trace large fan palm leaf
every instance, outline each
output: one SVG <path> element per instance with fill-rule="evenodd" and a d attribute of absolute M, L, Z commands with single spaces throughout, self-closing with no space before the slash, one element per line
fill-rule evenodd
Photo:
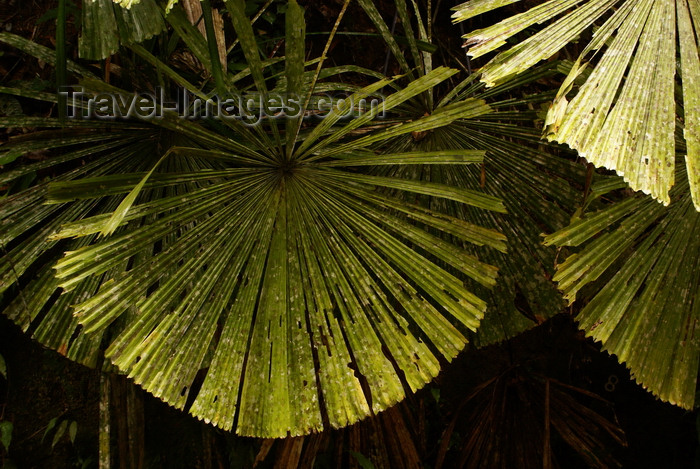
<path fill-rule="evenodd" d="M 495 283 L 496 269 L 465 250 L 461 242 L 505 250 L 504 235 L 385 194 L 386 189 L 502 212 L 506 209 L 496 197 L 448 184 L 370 174 L 374 165 L 481 164 L 484 151 L 397 152 L 379 157 L 372 147 L 420 129 L 434 129 L 490 111 L 481 99 L 465 99 L 434 115 L 396 125 L 377 121 L 374 110 L 360 119 L 341 121 L 345 108 L 332 111 L 302 143 L 296 143 L 297 126 L 278 126 L 270 121 L 249 129 L 237 121 L 211 127 L 171 116 L 150 122 L 96 123 L 93 131 L 114 141 L 88 150 L 91 122 L 39 119 L 32 126 L 62 128 L 40 146 L 58 154 L 41 163 L 53 181 L 21 190 L 2 201 L 4 252 L 2 267 L 2 291 L 15 297 L 5 312 L 47 344 L 83 363 L 97 364 L 104 340 L 108 359 L 147 390 L 178 408 L 189 408 L 193 415 L 244 435 L 279 437 L 347 425 L 402 400 L 406 389 L 416 390 L 438 374 L 441 360 L 452 360 L 467 343 L 467 331 L 477 329 L 487 303 L 464 285 L 467 278 L 489 287 Z M 440 67 L 386 98 L 386 112 L 448 79 L 455 71 Z M 203 93 L 138 45 L 132 50 L 196 95 Z M 86 92 L 124 92 L 93 79 L 82 81 Z M 233 22 L 245 48 L 253 34 L 248 21 Z M 32 174 L 18 160 L 6 175 L 12 186 L 21 174 Z M 21 138 L 4 145 L 14 159 L 27 152 Z M 298 87 L 303 69 L 287 67 L 286 84 Z M 251 75 L 264 88 L 263 64 L 252 60 Z M 386 79 L 357 92 L 354 98 L 370 94 L 392 81 Z M 434 232 L 449 231 L 460 243 L 449 242 Z M 6 119 L 4 128 L 29 124 Z M 304 47 L 303 40 L 289 39 L 290 47 Z"/>
<path fill-rule="evenodd" d="M 458 148 L 487 150 L 482 165 L 438 166 L 379 166 L 374 170 L 377 174 L 443 183 L 473 190 L 478 189 L 502 199 L 508 210 L 507 214 L 481 211 L 443 199 L 421 199 L 421 204 L 464 220 L 477 220 L 480 225 L 491 227 L 507 235 L 509 248 L 507 253 L 491 249 L 479 254 L 481 258 L 498 267 L 501 274 L 495 289 L 481 291 L 488 299 L 489 309 L 476 336 L 476 342 L 483 346 L 509 339 L 560 312 L 564 304 L 551 279 L 556 250 L 541 245 L 540 234 L 544 225 L 555 231 L 565 226 L 581 194 L 571 187 L 571 183 L 583 184 L 586 168 L 555 155 L 559 149 L 543 144 L 531 123 L 537 117 L 525 107 L 536 106 L 551 99 L 551 95 L 520 96 L 515 88 L 554 76 L 560 68 L 554 63 L 534 68 L 523 73 L 518 79 L 487 89 L 478 80 L 479 74 L 469 76 L 439 99 L 427 91 L 412 102 L 416 118 L 424 113 L 437 114 L 471 96 L 488 100 L 493 111 L 473 118 L 461 120 L 432 131 L 428 129 L 392 139 L 382 150 L 389 152 L 423 151 L 428 152 Z M 405 58 L 373 2 L 361 1 L 361 5 L 394 54 L 402 70 L 420 75 L 433 69 L 427 53 L 418 54 L 409 21 L 403 21 L 412 54 Z M 421 40 L 429 40 L 420 21 L 421 13 L 414 2 L 413 12 L 418 20 Z M 405 2 L 397 2 L 398 15 L 401 19 L 410 17 Z"/>
<path fill-rule="evenodd" d="M 615 170 L 636 190 L 641 190 L 666 204 L 670 202 L 669 191 L 675 181 L 674 131 L 676 124 L 676 102 L 683 105 L 682 123 L 687 150 L 685 161 L 690 191 L 696 209 L 700 210 L 700 144 L 698 104 L 698 83 L 700 79 L 700 61 L 698 54 L 698 25 L 700 21 L 700 8 L 696 0 L 627 0 L 623 1 L 601 0 L 586 1 L 570 0 L 550 0 L 492 26 L 464 35 L 471 56 L 478 57 L 503 46 L 508 38 L 532 26 L 549 22 L 542 30 L 497 55 L 483 67 L 483 80 L 490 85 L 507 80 L 542 60 L 550 57 L 583 34 L 598 22 L 602 23 L 581 53 L 551 106 L 547 119 L 545 134 L 549 139 L 568 144 L 595 165 Z M 456 7 L 454 21 L 462 21 L 514 1 L 475 0 Z M 674 78 L 680 77 L 682 90 L 676 100 Z M 581 85 L 572 99 L 569 94 L 576 82 Z M 595 65 L 588 75 L 587 65 L 595 60 Z"/>
<path fill-rule="evenodd" d="M 589 283 L 597 285 L 590 300 L 579 313 L 580 327 L 591 337 L 601 342 L 604 349 L 615 355 L 629 367 L 635 379 L 662 399 L 689 409 L 693 408 L 700 357 L 700 344 L 698 337 L 700 279 L 697 266 L 700 261 L 700 240 L 696 234 L 700 225 L 700 216 L 694 209 L 687 183 L 683 179 L 671 193 L 673 204 L 667 209 L 648 197 L 634 196 L 573 222 L 570 226 L 546 237 L 545 244 L 581 247 L 580 251 L 568 257 L 558 268 L 554 278 L 571 303 Z M 603 181 L 601 193 L 612 187 Z M 684 168 L 680 168 L 678 178 L 685 178 Z"/>

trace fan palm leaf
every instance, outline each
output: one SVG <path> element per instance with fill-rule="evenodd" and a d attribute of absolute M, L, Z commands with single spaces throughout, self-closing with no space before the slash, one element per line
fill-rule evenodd
<path fill-rule="evenodd" d="M 581 193 L 572 188 L 571 183 L 582 184 L 585 179 L 585 168 L 555 154 L 561 149 L 542 144 L 531 123 L 536 117 L 535 113 L 526 110 L 526 106 L 536 106 L 551 99 L 551 94 L 511 97 L 516 87 L 552 77 L 565 67 L 552 63 L 529 70 L 516 80 L 488 89 L 478 81 L 479 74 L 471 75 L 455 86 L 439 99 L 425 92 L 412 103 L 416 119 L 424 113 L 437 114 L 469 97 L 476 97 L 490 101 L 491 112 L 469 119 L 463 119 L 433 131 L 427 130 L 393 139 L 381 148 L 387 152 L 431 151 L 462 149 L 487 149 L 482 165 L 376 167 L 375 172 L 382 175 L 444 183 L 474 190 L 481 190 L 503 200 L 508 213 L 472 211 L 470 207 L 439 199 L 421 200 L 428 207 L 465 220 L 479 220 L 479 224 L 502 232 L 508 237 L 508 253 L 490 249 L 479 255 L 498 267 L 501 274 L 494 289 L 481 291 L 488 299 L 489 309 L 476 336 L 476 344 L 483 346 L 509 339 L 560 312 L 565 305 L 551 280 L 556 250 L 541 245 L 540 236 L 543 226 L 551 226 L 554 231 L 567 225 L 570 213 L 575 209 Z M 361 4 L 397 58 L 402 69 L 420 75 L 432 70 L 432 62 L 417 53 L 416 40 L 407 30 L 411 55 L 405 58 L 373 2 L 363 0 Z M 405 2 L 399 2 L 396 8 L 400 18 L 409 18 Z M 425 27 L 419 27 L 421 39 L 427 39 Z M 419 10 L 414 6 L 413 12 L 420 19 Z M 401 20 L 404 27 L 411 22 Z M 435 104 L 425 109 L 434 100 Z"/>
<path fill-rule="evenodd" d="M 435 233 L 446 231 L 463 242 L 505 250 L 505 237 L 498 232 L 385 194 L 381 189 L 449 200 L 488 211 L 505 212 L 499 198 L 448 184 L 371 174 L 376 145 L 420 129 L 434 129 L 490 111 L 480 99 L 465 99 L 434 115 L 396 124 L 377 120 L 378 108 L 350 121 L 341 120 L 352 101 L 334 109 L 311 131 L 303 128 L 304 142 L 296 141 L 297 126 L 278 126 L 268 118 L 255 128 L 235 120 L 221 125 L 179 119 L 173 115 L 147 122 L 112 122 L 32 120 L 32 127 L 60 128 L 42 141 L 42 148 L 57 150 L 33 169 L 17 159 L 5 176 L 11 187 L 21 174 L 51 174 L 50 183 L 40 179 L 27 189 L 12 192 L 1 202 L 3 247 L 1 287 L 11 301 L 5 313 L 46 344 L 86 364 L 97 364 L 104 340 L 108 360 L 154 395 L 200 418 L 243 435 L 279 437 L 346 425 L 391 406 L 438 375 L 441 360 L 451 360 L 461 351 L 485 312 L 486 302 L 464 285 L 467 278 L 486 286 L 494 285 L 497 269 Z M 375 165 L 480 164 L 484 151 L 465 151 L 399 152 L 377 157 Z M 388 112 L 448 79 L 456 71 L 439 67 L 386 98 L 383 109 Z M 198 95 L 208 96 L 138 45 L 131 49 L 175 82 Z M 86 93 L 127 92 L 93 78 L 81 81 Z M 292 4 L 288 44 L 304 47 L 296 35 L 304 20 Z M 248 61 L 259 93 L 268 87 L 262 62 Z M 233 22 L 244 49 L 251 46 L 252 29 L 246 20 Z M 304 69 L 289 64 L 285 79 L 290 88 L 300 87 Z M 3 147 L 14 159 L 26 153 L 26 141 L 14 138 Z M 372 94 L 393 81 L 385 78 L 353 94 L 355 100 Z M 31 122 L 6 118 L 2 127 L 28 126 Z M 92 134 L 113 140 L 94 148 Z"/>
<path fill-rule="evenodd" d="M 507 80 L 542 60 L 549 58 L 566 45 L 583 35 L 597 23 L 602 23 L 579 56 L 551 106 L 547 117 L 545 134 L 548 139 L 567 144 L 593 164 L 615 170 L 636 190 L 640 190 L 667 204 L 671 201 L 669 192 L 675 181 L 675 149 L 676 104 L 683 103 L 681 118 L 687 150 L 685 161 L 690 193 L 696 209 L 700 211 L 700 142 L 698 104 L 698 83 L 700 79 L 700 60 L 698 56 L 698 25 L 700 21 L 700 8 L 695 0 L 627 0 L 623 1 L 605 0 L 550 0 L 495 25 L 464 35 L 471 56 L 479 57 L 503 46 L 508 38 L 537 24 L 550 23 L 540 31 L 494 57 L 483 68 L 483 81 L 490 85 Z M 459 22 L 514 1 L 474 0 L 457 7 L 452 19 Z M 682 90 L 676 100 L 674 78 L 678 74 Z M 575 82 L 581 84 L 573 98 L 569 95 Z M 589 71 L 588 64 L 595 61 L 593 69 Z"/>
<path fill-rule="evenodd" d="M 82 0 L 82 10 L 81 35 L 79 41 L 79 53 L 80 57 L 93 60 L 105 59 L 118 51 L 120 44 L 138 43 L 157 35 L 165 30 L 165 23 L 160 9 L 155 0 L 142 0 L 128 9 L 116 6 L 112 0 Z"/>
<path fill-rule="evenodd" d="M 698 336 L 700 277 L 696 268 L 700 259 L 700 240 L 696 234 L 700 226 L 700 216 L 693 206 L 684 168 L 680 166 L 678 173 L 679 182 L 670 193 L 673 203 L 669 208 L 661 206 L 652 199 L 638 194 L 576 220 L 570 226 L 546 237 L 545 244 L 580 248 L 558 266 L 554 279 L 570 302 L 585 291 L 592 297 L 578 315 L 579 326 L 589 336 L 602 343 L 604 349 L 615 355 L 629 367 L 635 380 L 664 400 L 688 409 L 693 409 L 700 356 Z M 603 181 L 593 187 L 592 196 L 596 197 L 620 185 L 620 181 Z M 584 289 L 589 283 L 596 287 Z"/>

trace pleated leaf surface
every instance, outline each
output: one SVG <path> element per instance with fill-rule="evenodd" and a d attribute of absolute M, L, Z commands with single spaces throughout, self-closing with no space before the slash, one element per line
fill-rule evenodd
<path fill-rule="evenodd" d="M 502 82 L 528 69 L 538 62 L 551 57 L 569 43 L 581 37 L 589 39 L 551 105 L 545 125 L 545 137 L 567 144 L 594 165 L 614 170 L 635 190 L 640 190 L 665 204 L 670 202 L 669 192 L 675 181 L 675 146 L 676 106 L 680 108 L 679 120 L 684 128 L 686 176 L 695 208 L 700 211 L 700 116 L 699 105 L 700 61 L 698 53 L 700 6 L 696 0 L 549 0 L 489 27 L 465 34 L 465 43 L 472 57 L 479 57 L 502 47 L 512 36 L 541 24 L 541 29 L 492 58 L 483 68 L 483 81 L 489 85 Z M 473 0 L 457 7 L 452 19 L 459 21 L 514 2 Z M 570 95 L 576 83 L 575 95 Z"/>
<path fill-rule="evenodd" d="M 282 437 L 348 425 L 394 404 L 436 377 L 442 360 L 450 361 L 465 347 L 468 332 L 476 330 L 487 306 L 465 283 L 468 278 L 487 287 L 495 285 L 498 270 L 457 244 L 433 234 L 444 230 L 465 243 L 505 250 L 503 234 L 386 194 L 385 189 L 468 205 L 483 211 L 506 212 L 501 200 L 476 189 L 460 188 L 450 184 L 372 174 L 375 165 L 470 165 L 482 163 L 484 150 L 380 153 L 373 149 L 388 140 L 420 130 L 435 129 L 489 112 L 489 107 L 480 99 L 463 99 L 442 113 L 399 124 L 378 118 L 379 108 L 343 121 L 352 99 L 297 135 L 295 126 L 278 125 L 269 118 L 250 128 L 235 120 L 215 123 L 180 119 L 171 114 L 146 122 L 77 120 L 64 123 L 44 118 L 3 118 L 1 126 L 47 128 L 3 145 L 16 161 L 2 173 L 12 191 L 1 201 L 3 253 L 0 283 L 2 291 L 16 296 L 5 313 L 46 344 L 80 362 L 96 365 L 102 351 L 111 363 L 157 397 L 219 427 L 249 436 Z M 396 113 L 403 103 L 447 80 L 456 71 L 440 66 L 385 97 L 383 111 Z M 200 96 L 205 93 L 137 45 L 131 49 L 177 84 Z M 85 93 L 127 92 L 93 79 L 83 81 Z M 252 59 L 249 64 L 259 91 L 267 87 L 263 64 Z M 393 82 L 385 78 L 352 94 L 355 102 Z M 244 48 L 250 41 L 250 22 L 233 21 Z M 303 68 L 286 66 L 286 83 L 298 88 Z M 33 164 L 22 157 L 38 147 L 52 156 Z M 288 25 L 303 33 L 303 16 L 293 7 Z M 35 176 L 29 188 L 19 188 L 20 177 Z"/>
<path fill-rule="evenodd" d="M 693 409 L 700 356 L 700 343 L 698 337 L 698 322 L 700 318 L 700 238 L 697 234 L 700 227 L 700 215 L 694 208 L 683 167 L 678 170 L 680 183 L 671 191 L 672 205 L 664 208 L 651 198 L 638 194 L 578 219 L 566 228 L 546 237 L 545 244 L 578 248 L 576 253 L 569 256 L 558 267 L 554 278 L 570 303 L 582 294 L 591 298 L 578 315 L 579 327 L 589 336 L 602 343 L 604 349 L 615 355 L 630 368 L 633 378 L 663 400 L 689 409 Z"/>

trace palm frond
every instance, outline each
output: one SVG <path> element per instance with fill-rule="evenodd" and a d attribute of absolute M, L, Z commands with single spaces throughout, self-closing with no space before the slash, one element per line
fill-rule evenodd
<path fill-rule="evenodd" d="M 676 123 L 676 104 L 682 104 L 682 118 L 687 150 L 686 161 L 690 190 L 696 209 L 700 211 L 700 144 L 697 84 L 700 79 L 700 60 L 698 56 L 697 28 L 700 10 L 685 0 L 652 1 L 648 0 L 566 0 L 550 0 L 492 26 L 464 35 L 470 56 L 478 57 L 503 46 L 508 38 L 536 24 L 550 23 L 540 31 L 494 57 L 484 66 L 482 80 L 489 85 L 502 82 L 526 70 L 541 60 L 549 58 L 599 22 L 603 22 L 579 56 L 549 110 L 545 132 L 548 139 L 567 144 L 593 164 L 615 170 L 636 190 L 640 190 L 667 204 L 671 201 L 669 192 L 675 181 L 674 134 Z M 512 2 L 476 0 L 457 7 L 453 19 L 460 21 Z M 682 97 L 675 98 L 675 74 L 681 78 Z M 583 81 L 573 98 L 569 96 L 575 81 Z M 596 63 L 588 76 L 582 76 L 594 58 Z M 680 53 L 680 68 L 676 68 L 676 55 Z"/>
<path fill-rule="evenodd" d="M 375 109 L 351 121 L 340 121 L 344 109 L 335 108 L 297 143 L 296 126 L 279 126 L 265 118 L 257 128 L 185 120 L 169 114 L 145 123 L 69 121 L 63 129 L 40 140 L 12 140 L 4 146 L 14 161 L 6 177 L 10 183 L 22 174 L 51 168 L 51 184 L 38 178 L 32 186 L 0 200 L 4 254 L 0 272 L 2 289 L 17 295 L 5 313 L 45 343 L 83 363 L 96 364 L 104 340 L 108 361 L 159 398 L 200 418 L 243 435 L 279 437 L 344 426 L 388 408 L 433 379 L 440 371 L 440 360 L 451 360 L 466 346 L 468 331 L 476 331 L 487 303 L 464 284 L 466 278 L 486 287 L 494 285 L 498 270 L 466 250 L 463 243 L 505 250 L 505 237 L 497 231 L 410 202 L 411 198 L 443 199 L 475 206 L 475 211 L 505 211 L 498 198 L 450 184 L 374 175 L 371 168 L 404 162 L 432 166 L 480 164 L 483 152 L 397 153 L 371 159 L 386 141 L 422 129 L 439 129 L 455 121 L 490 112 L 482 100 L 468 99 L 412 122 L 381 122 Z M 391 93 L 385 101 L 386 112 L 443 82 L 455 72 L 442 66 L 426 74 L 404 89 Z M 244 19 L 235 23 L 260 94 L 273 86 L 246 35 L 251 24 Z M 207 96 L 139 45 L 131 49 L 175 83 Z M 37 144 L 51 152 L 48 160 L 25 167 L 23 155 Z M 92 78 L 82 82 L 86 92 L 123 91 Z M 300 87 L 303 68 L 286 67 L 286 88 Z M 386 78 L 357 91 L 356 95 L 370 95 L 391 81 Z M 60 121 L 39 118 L 30 122 L 35 127 L 61 126 Z M 290 8 L 290 25 L 301 26 L 301 11 Z M 8 127 L 30 124 L 26 119 L 11 118 L 1 123 Z M 91 148 L 94 134 L 105 144 Z M 406 197 L 386 196 L 388 189 Z M 452 239 L 435 235 L 450 232 Z"/>
<path fill-rule="evenodd" d="M 82 29 L 79 41 L 79 53 L 80 57 L 93 60 L 99 60 L 107 58 L 116 52 L 122 44 L 139 43 L 164 31 L 166 26 L 160 8 L 154 0 L 142 0 L 132 6 L 128 9 L 116 6 L 112 0 L 82 0 Z"/>
<path fill-rule="evenodd" d="M 581 192 L 572 188 L 572 184 L 583 185 L 586 168 L 556 155 L 557 148 L 540 144 L 538 132 L 519 123 L 533 117 L 530 113 L 510 111 L 545 101 L 549 96 L 530 95 L 521 99 L 514 98 L 502 99 L 504 95 L 512 94 L 515 84 L 506 84 L 485 90 L 473 74 L 440 101 L 434 113 L 439 115 L 444 107 L 478 98 L 490 101 L 491 112 L 461 119 L 435 130 L 428 130 L 395 138 L 382 148 L 388 155 L 421 152 L 429 154 L 454 151 L 458 148 L 470 150 L 486 149 L 482 165 L 412 165 L 378 166 L 374 169 L 376 175 L 425 180 L 471 190 L 483 191 L 502 200 L 506 212 L 473 210 L 469 205 L 454 204 L 448 199 L 418 199 L 418 203 L 429 209 L 447 213 L 456 218 L 472 221 L 506 235 L 508 250 L 491 249 L 478 253 L 481 259 L 499 268 L 500 274 L 495 288 L 487 290 L 478 285 L 472 287 L 488 300 L 489 308 L 475 339 L 476 345 L 483 346 L 509 339 L 562 311 L 564 303 L 551 280 L 557 250 L 541 246 L 540 235 L 543 226 L 551 226 L 554 231 L 566 226 L 581 197 Z M 522 75 L 519 83 L 527 83 L 554 75 L 557 71 L 557 63 L 536 68 Z"/>
<path fill-rule="evenodd" d="M 472 468 L 495 468 L 521 466 L 551 468 L 556 466 L 556 453 L 553 449 L 555 437 L 575 450 L 588 467 L 597 468 L 621 467 L 612 455 L 611 444 L 626 446 L 624 434 L 618 425 L 600 411 L 601 405 L 609 404 L 598 396 L 587 391 L 529 371 L 518 367 L 512 367 L 476 386 L 473 392 L 464 398 L 451 422 L 442 435 L 442 443 L 438 451 L 437 469 L 444 466 Z M 458 449 L 459 454 L 452 457 L 448 453 L 448 443 L 457 435 L 457 430 L 464 435 Z"/>
<path fill-rule="evenodd" d="M 432 91 L 426 91 L 409 103 L 407 114 L 419 121 L 475 99 L 489 100 L 490 112 L 467 116 L 435 130 L 425 127 L 417 128 L 415 132 L 394 138 L 381 149 L 389 154 L 420 151 L 428 153 L 461 149 L 487 149 L 482 166 L 412 166 L 408 165 L 377 167 L 375 171 L 377 175 L 416 179 L 459 186 L 464 189 L 483 191 L 503 200 L 507 213 L 473 212 L 468 205 L 453 205 L 449 200 L 419 199 L 420 204 L 465 220 L 479 219 L 480 224 L 504 233 L 508 239 L 508 253 L 491 250 L 479 254 L 481 258 L 498 267 L 502 274 L 495 289 L 486 291 L 476 284 L 472 287 L 488 298 L 489 310 L 476 336 L 476 344 L 483 346 L 511 338 L 561 311 L 564 304 L 551 279 L 556 252 L 541 245 L 539 239 L 540 227 L 547 225 L 563 227 L 581 195 L 570 187 L 571 182 L 582 184 L 585 178 L 585 168 L 554 155 L 560 150 L 553 147 L 543 150 L 537 134 L 527 127 L 535 114 L 523 111 L 524 106 L 532 106 L 551 99 L 551 95 L 534 95 L 512 98 L 515 87 L 551 77 L 566 66 L 554 63 L 531 69 L 514 80 L 489 89 L 478 83 L 479 74 L 472 74 L 455 86 L 434 105 Z M 410 70 L 407 59 L 389 32 L 388 27 L 372 2 L 365 1 L 361 5 L 386 42 L 403 70 Z M 434 74 L 428 52 L 419 55 L 409 39 L 410 56 L 420 77 Z M 407 34 L 413 34 L 405 2 L 399 2 L 396 8 Z M 419 8 L 412 1 L 421 39 L 428 39 Z"/>
<path fill-rule="evenodd" d="M 667 209 L 650 198 L 637 195 L 576 220 L 568 227 L 546 237 L 545 244 L 581 248 L 559 265 L 554 279 L 571 303 L 590 284 L 596 286 L 587 289 L 591 298 L 578 315 L 579 326 L 589 336 L 602 343 L 605 350 L 615 355 L 630 368 L 633 378 L 661 399 L 689 409 L 693 408 L 700 355 L 700 344 L 697 333 L 700 311 L 698 298 L 700 279 L 697 266 L 700 261 L 700 240 L 696 234 L 700 226 L 700 216 L 694 208 L 683 167 L 677 169 L 680 181 L 671 192 L 673 204 Z"/>

